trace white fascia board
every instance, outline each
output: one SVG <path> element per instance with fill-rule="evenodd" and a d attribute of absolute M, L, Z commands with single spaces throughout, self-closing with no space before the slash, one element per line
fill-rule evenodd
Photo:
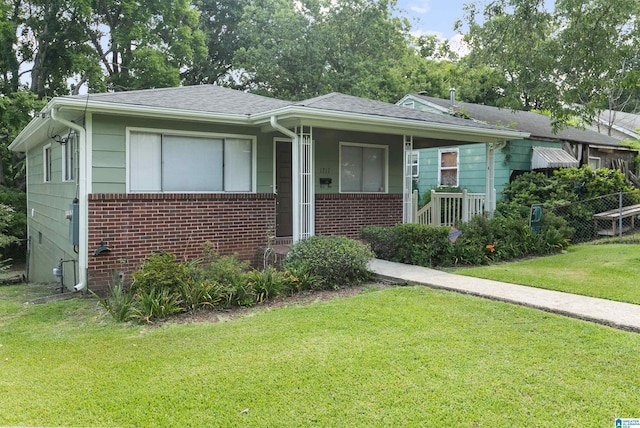
<path fill-rule="evenodd" d="M 48 125 L 48 115 L 54 103 L 54 100 L 50 100 L 41 111 L 36 114 L 36 115 L 18 135 L 8 147 L 9 150 L 19 152 L 25 152 L 28 147 L 24 147 L 25 142 L 29 140 L 31 136 L 41 130 L 43 126 Z"/>
<path fill-rule="evenodd" d="M 370 125 L 372 129 L 378 127 L 397 129 L 399 134 L 403 134 L 420 136 L 422 132 L 434 131 L 455 133 L 461 135 L 473 135 L 494 138 L 504 140 L 520 139 L 529 137 L 530 133 L 517 131 L 483 128 L 417 120 L 396 118 L 356 113 L 315 109 L 307 107 L 288 106 L 283 108 L 252 116 L 252 123 L 259 124 L 268 121 L 271 116 L 277 116 L 279 121 L 290 119 L 296 119 L 305 121 L 322 120 L 330 120 L 334 122 L 350 123 L 355 122 Z"/>

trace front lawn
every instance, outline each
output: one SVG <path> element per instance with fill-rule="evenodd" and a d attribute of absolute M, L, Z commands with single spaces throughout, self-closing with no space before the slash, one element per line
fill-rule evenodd
<path fill-rule="evenodd" d="M 113 323 L 93 299 L 86 298 L 38 305 L 24 305 L 33 286 L 0 287 L 0 424 L 27 426 L 195 426 L 256 427 L 277 426 L 437 426 L 482 427 L 545 426 L 563 427 L 612 426 L 616 417 L 638 417 L 640 406 L 640 335 L 509 304 L 420 287 L 377 289 L 354 297 L 269 310 L 254 309 L 249 316 L 216 323 L 179 324 L 175 322 L 148 326 Z"/>
<path fill-rule="evenodd" d="M 569 247 L 567 253 L 481 267 L 454 269 L 452 273 L 536 287 L 630 303 L 640 304 L 640 245 L 622 244 L 614 244 L 600 245 L 585 244 Z"/>

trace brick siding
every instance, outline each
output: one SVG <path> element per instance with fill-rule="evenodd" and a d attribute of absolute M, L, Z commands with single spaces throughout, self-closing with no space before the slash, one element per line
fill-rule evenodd
<path fill-rule="evenodd" d="M 362 227 L 373 225 L 390 226 L 403 222 L 403 202 L 401 194 L 317 194 L 315 200 L 316 205 L 315 218 L 315 235 L 341 235 L 356 239 Z"/>
<path fill-rule="evenodd" d="M 88 269 L 89 284 L 92 289 L 103 289 L 113 278 L 114 272 L 123 272 L 128 280 L 133 271 L 137 270 L 144 259 L 155 252 L 162 251 L 173 253 L 181 260 L 189 260 L 202 256 L 202 243 L 211 242 L 221 255 L 238 253 L 240 259 L 255 262 L 258 248 L 266 243 L 267 230 L 275 224 L 275 195 L 271 194 L 90 194 L 88 205 L 89 260 Z M 94 251 L 99 248 L 102 240 L 111 251 L 94 256 Z"/>

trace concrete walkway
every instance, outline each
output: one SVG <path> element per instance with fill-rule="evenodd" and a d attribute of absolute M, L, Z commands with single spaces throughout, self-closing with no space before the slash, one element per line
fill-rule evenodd
<path fill-rule="evenodd" d="M 625 303 L 518 285 L 507 283 L 452 274 L 432 269 L 375 259 L 369 263 L 369 268 L 380 278 L 397 282 L 413 284 L 419 284 L 431 287 L 453 291 L 521 305 L 598 323 L 629 331 L 640 332 L 640 305 Z"/>

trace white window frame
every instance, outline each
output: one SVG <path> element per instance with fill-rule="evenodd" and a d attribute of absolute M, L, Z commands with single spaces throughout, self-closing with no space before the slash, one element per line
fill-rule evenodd
<path fill-rule="evenodd" d="M 339 142 L 339 192 L 346 194 L 384 194 L 388 193 L 389 185 L 388 186 L 389 168 L 389 145 L 384 145 L 349 142 Z M 342 147 L 350 147 L 373 148 L 383 150 L 384 156 L 384 170 L 383 183 L 384 189 L 381 191 L 372 192 L 358 191 L 343 191 L 342 188 L 343 179 L 342 168 Z"/>
<path fill-rule="evenodd" d="M 419 151 L 414 150 L 410 152 L 410 161 L 412 177 L 417 178 L 419 177 L 420 153 Z"/>
<path fill-rule="evenodd" d="M 589 156 L 588 161 L 588 165 L 591 166 L 592 169 L 596 169 L 601 168 L 601 157 Z M 597 166 L 592 166 L 592 162 L 597 163 Z"/>
<path fill-rule="evenodd" d="M 446 148 L 440 148 L 438 151 L 438 175 L 437 179 L 438 183 L 438 187 L 459 187 L 460 160 L 459 152 L 459 148 L 455 147 L 450 147 Z M 444 171 L 451 170 L 456 170 L 456 182 L 454 186 L 442 184 L 442 173 L 443 169 Z M 456 167 L 442 167 L 442 155 L 445 153 L 456 153 Z"/>
<path fill-rule="evenodd" d="M 71 133 L 68 138 L 66 143 L 62 144 L 62 181 L 68 182 L 75 181 L 76 174 L 75 170 L 77 163 L 76 156 L 77 158 L 77 137 L 75 133 Z"/>
<path fill-rule="evenodd" d="M 43 182 L 47 183 L 52 181 L 52 164 L 53 166 L 52 157 L 52 146 L 49 142 L 49 144 L 44 145 L 42 154 L 43 170 Z"/>
<path fill-rule="evenodd" d="M 257 183 L 257 137 L 253 135 L 203 132 L 189 131 L 184 131 L 172 129 L 149 128 L 137 127 L 126 127 L 126 189 L 127 193 L 222 193 L 248 193 L 246 194 L 256 193 Z M 131 138 L 131 133 L 142 133 L 157 134 L 166 136 L 185 137 L 207 138 L 212 139 L 242 139 L 251 141 L 251 182 L 249 191 L 197 191 L 193 190 L 177 191 L 139 191 L 131 190 L 130 168 Z"/>

